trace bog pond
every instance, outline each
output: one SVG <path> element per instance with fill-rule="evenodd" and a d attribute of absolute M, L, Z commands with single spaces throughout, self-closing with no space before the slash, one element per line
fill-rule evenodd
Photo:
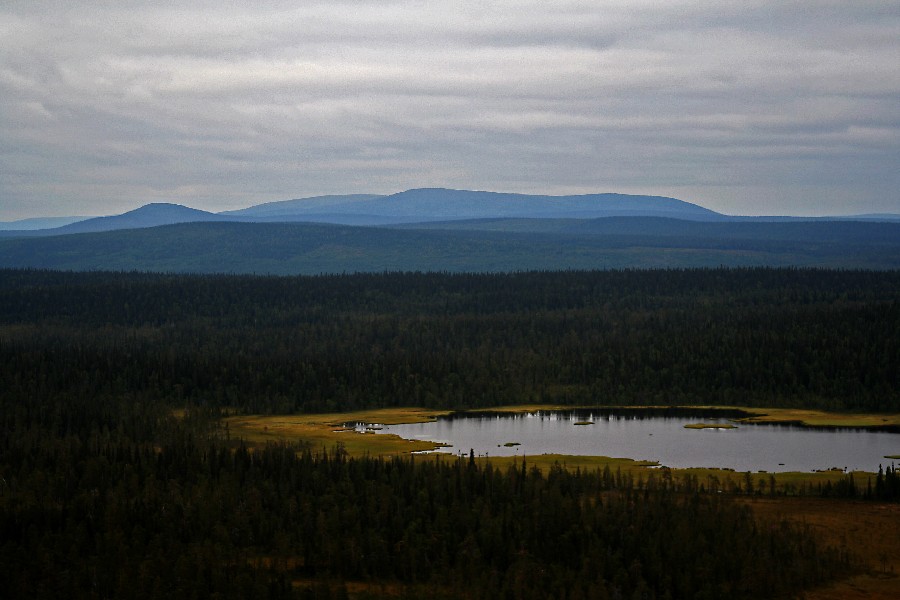
<path fill-rule="evenodd" d="M 514 456 L 548 454 L 604 456 L 656 461 L 662 465 L 674 468 L 700 467 L 773 472 L 837 469 L 872 471 L 893 461 L 885 456 L 900 454 L 900 433 L 856 428 L 825 429 L 788 425 L 731 423 L 738 414 L 683 411 L 616 410 L 516 413 L 466 414 L 439 418 L 434 422 L 393 425 L 356 425 L 357 429 L 446 444 L 435 452 L 469 455 L 470 449 L 478 456 Z"/>

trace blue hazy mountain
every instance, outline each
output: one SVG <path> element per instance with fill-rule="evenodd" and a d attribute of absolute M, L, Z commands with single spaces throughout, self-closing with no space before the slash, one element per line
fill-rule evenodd
<path fill-rule="evenodd" d="M 243 209 L 219 212 L 222 215 L 244 217 L 260 217 L 264 218 L 281 217 L 291 217 L 310 214 L 318 214 L 330 212 L 336 207 L 341 207 L 342 211 L 361 206 L 368 201 L 384 197 L 380 195 L 366 194 L 355 194 L 351 195 L 330 195 L 264 203 Z"/>
<path fill-rule="evenodd" d="M 900 214 L 886 213 L 870 213 L 868 214 L 861 214 L 848 216 L 843 218 L 854 220 L 873 221 L 900 221 Z M 841 217 L 833 217 L 837 219 Z"/>
<path fill-rule="evenodd" d="M 125 229 L 135 229 L 182 223 L 226 220 L 227 218 L 210 212 L 199 210 L 176 204 L 166 203 L 152 203 L 131 211 L 118 215 L 91 218 L 43 232 L 52 235 L 110 231 Z"/>
<path fill-rule="evenodd" d="M 64 217 L 56 217 L 30 218 L 6 222 L 0 222 L 0 231 L 32 231 L 46 229 L 57 228 L 77 222 L 92 218 L 88 216 L 68 216 Z"/>
<path fill-rule="evenodd" d="M 564 220 L 590 221 L 601 218 L 623 217 L 662 218 L 709 225 L 727 222 L 890 221 L 897 215 L 861 215 L 853 217 L 742 217 L 728 216 L 688 202 L 669 197 L 619 194 L 595 194 L 560 196 L 534 195 L 422 187 L 390 195 L 362 194 L 322 196 L 260 204 L 243 209 L 214 213 L 168 203 L 149 204 L 121 215 L 87 218 L 59 227 L 38 229 L 38 222 L 27 229 L 5 230 L 0 226 L 0 238 L 33 237 L 144 228 L 183 223 L 218 221 L 257 222 L 261 223 L 292 222 L 326 223 L 359 226 L 388 226 L 437 224 L 444 228 L 455 228 L 441 223 L 458 222 L 458 227 L 476 230 L 536 231 L 554 230 L 560 233 L 568 226 L 568 233 L 591 233 L 583 228 L 610 228 L 610 224 L 582 223 L 563 225 Z M 52 221 L 42 220 L 43 224 L 52 225 Z"/>
<path fill-rule="evenodd" d="M 540 218 L 591 218 L 613 216 L 656 216 L 700 220 L 719 220 L 723 215 L 697 205 L 668 197 L 613 194 L 598 194 L 558 196 L 532 195 L 432 188 L 410 190 L 375 200 L 367 204 L 365 208 L 371 214 L 432 221 L 442 219 L 450 220 L 507 217 Z"/>
<path fill-rule="evenodd" d="M 278 217 L 282 220 L 303 220 L 344 224 L 386 224 L 510 217 L 531 218 L 593 218 L 611 216 L 655 216 L 707 221 L 725 219 L 724 215 L 690 203 L 668 197 L 615 194 L 597 194 L 562 196 L 533 195 L 435 188 L 420 188 L 389 195 L 328 196 L 264 204 L 237 211 L 226 211 L 223 215 L 249 217 Z"/>
<path fill-rule="evenodd" d="M 212 213 L 176 204 L 155 203 L 118 215 L 90 218 L 60 227 L 18 232 L 5 232 L 0 237 L 25 237 L 133 229 L 181 223 L 213 221 L 275 222 L 306 222 L 381 226 L 408 223 L 498 218 L 574 218 L 579 219 L 618 216 L 652 216 L 703 221 L 724 220 L 728 217 L 694 204 L 668 197 L 615 194 L 596 194 L 565 196 L 533 195 L 433 188 L 409 190 L 391 195 L 362 194 L 321 196 L 260 204 L 243 209 Z"/>

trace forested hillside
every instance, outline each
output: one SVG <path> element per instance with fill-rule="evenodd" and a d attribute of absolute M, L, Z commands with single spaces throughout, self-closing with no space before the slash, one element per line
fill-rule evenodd
<path fill-rule="evenodd" d="M 808 222 L 697 223 L 658 217 L 613 217 L 601 219 L 572 220 L 516 219 L 423 225 L 406 228 L 370 227 L 300 223 L 200 222 L 94 233 L 32 237 L 16 231 L 17 239 L 0 239 L 0 268 L 33 268 L 84 271 L 102 270 L 195 273 L 231 273 L 284 275 L 391 271 L 504 272 L 537 270 L 654 268 L 779 267 L 807 267 L 897 270 L 900 266 L 900 223 Z"/>

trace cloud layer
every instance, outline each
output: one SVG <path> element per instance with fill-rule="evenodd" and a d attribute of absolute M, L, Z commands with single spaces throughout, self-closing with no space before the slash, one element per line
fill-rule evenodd
<path fill-rule="evenodd" d="M 172 201 L 212 210 L 325 193 L 386 193 L 424 186 L 544 193 L 637 192 L 671 195 L 734 214 L 836 214 L 900 211 L 900 1 L 790 0 L 693 1 L 415 2 L 172 2 L 126 1 L 6 2 L 0 10 L 0 220 L 44 215 L 117 213 L 152 201 Z"/>

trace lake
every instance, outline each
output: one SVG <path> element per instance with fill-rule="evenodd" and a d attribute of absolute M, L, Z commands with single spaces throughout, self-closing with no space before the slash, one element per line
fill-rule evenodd
<path fill-rule="evenodd" d="M 662 465 L 675 468 L 699 467 L 728 468 L 738 471 L 807 471 L 837 468 L 850 470 L 877 471 L 879 465 L 892 463 L 884 456 L 900 454 L 900 434 L 877 430 L 809 428 L 791 425 L 753 424 L 738 423 L 735 429 L 687 429 L 684 425 L 701 423 L 726 425 L 740 413 L 722 411 L 714 413 L 689 410 L 648 411 L 631 409 L 608 410 L 467 415 L 455 415 L 427 423 L 392 425 L 377 425 L 379 434 L 393 433 L 407 439 L 428 440 L 448 444 L 437 452 L 469 455 L 470 448 L 479 456 L 512 456 L 554 454 L 605 456 L 657 461 Z M 359 423 L 356 427 L 361 430 L 367 427 Z"/>

